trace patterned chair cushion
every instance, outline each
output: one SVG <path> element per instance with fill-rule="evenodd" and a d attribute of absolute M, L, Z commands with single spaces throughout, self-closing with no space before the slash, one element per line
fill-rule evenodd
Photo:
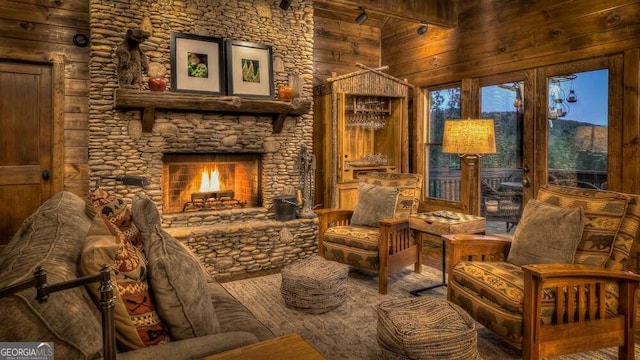
<path fill-rule="evenodd" d="M 335 261 L 352 266 L 366 269 L 375 270 L 379 270 L 379 256 L 377 251 L 369 251 L 357 248 L 348 247 L 343 245 L 332 243 L 324 243 L 322 255 L 325 259 Z"/>
<path fill-rule="evenodd" d="M 477 262 L 470 261 L 458 263 L 452 270 L 448 285 L 452 301 L 466 310 L 478 321 L 495 332 L 509 340 L 514 346 L 521 347 L 522 340 L 524 297 L 524 273 L 520 266 L 505 262 Z M 555 311 L 556 292 L 552 289 L 544 289 L 543 295 L 541 324 L 552 324 Z M 606 287 L 606 296 L 605 300 L 607 315 L 611 316 L 617 314 L 618 293 L 617 284 L 609 283 Z M 573 308 L 578 309 L 578 305 Z"/>
<path fill-rule="evenodd" d="M 347 226 L 335 226 L 326 230 L 323 245 L 323 257 L 328 260 L 332 260 L 358 267 L 375 270 L 379 269 L 378 240 L 379 242 L 379 228 L 354 225 Z"/>
<path fill-rule="evenodd" d="M 417 174 L 401 173 L 368 172 L 361 177 L 364 182 L 371 184 L 394 187 L 400 190 L 395 211 L 395 217 L 408 218 L 410 214 L 416 214 L 421 194 L 422 184 L 422 176 Z"/>
<path fill-rule="evenodd" d="M 355 225 L 349 225 L 345 226 L 337 226 L 326 229 L 324 243 L 331 244 L 331 243 L 359 249 L 378 252 L 379 229 L 377 228 Z"/>
<path fill-rule="evenodd" d="M 583 207 L 585 215 L 585 220 L 584 230 L 574 258 L 574 263 L 601 266 L 605 266 L 612 252 L 614 240 L 621 226 L 622 220 L 627 210 L 627 205 L 629 201 L 629 197 L 623 194 L 607 191 L 547 185 L 543 185 L 537 195 L 537 200 L 562 207 Z"/>

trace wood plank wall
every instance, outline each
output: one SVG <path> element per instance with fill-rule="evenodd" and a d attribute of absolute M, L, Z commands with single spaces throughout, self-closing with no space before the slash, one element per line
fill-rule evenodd
<path fill-rule="evenodd" d="M 381 44 L 381 28 L 384 22 L 380 17 L 370 13 L 368 19 L 363 25 L 358 25 L 353 17 L 330 11 L 314 8 L 314 36 L 313 59 L 314 67 L 313 86 L 324 83 L 326 78 L 331 77 L 331 72 L 340 75 L 356 71 L 363 70 L 355 64 L 360 63 L 373 68 L 380 66 Z"/>
<path fill-rule="evenodd" d="M 58 159 L 63 165 L 64 188 L 83 197 L 88 191 L 88 166 L 87 145 L 88 139 L 89 47 L 81 48 L 74 45 L 72 39 L 74 34 L 81 33 L 89 36 L 89 6 L 87 0 L 0 0 L 0 61 L 23 61 L 47 64 L 56 59 L 64 58 L 63 84 L 64 92 L 64 125 L 62 131 L 64 143 L 63 159 Z"/>
<path fill-rule="evenodd" d="M 619 54 L 623 55 L 624 71 L 624 90 L 623 128 L 615 137 L 619 138 L 623 152 L 623 170 L 621 190 L 640 194 L 640 168 L 637 155 L 640 150 L 640 120 L 638 116 L 638 50 L 640 46 L 640 0 L 584 0 L 578 1 L 560 0 L 511 1 L 481 0 L 459 1 L 459 24 L 456 28 L 448 29 L 431 26 L 426 36 L 418 37 L 415 30 L 416 25 L 396 20 L 389 21 L 382 27 L 381 64 L 390 66 L 389 73 L 400 78 L 407 78 L 410 83 L 418 87 L 451 83 L 467 79 L 541 67 L 589 58 Z"/>

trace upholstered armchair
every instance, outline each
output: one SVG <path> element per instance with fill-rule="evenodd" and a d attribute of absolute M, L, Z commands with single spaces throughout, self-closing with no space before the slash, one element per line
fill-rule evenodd
<path fill-rule="evenodd" d="M 638 259 L 631 259 L 632 249 L 638 241 L 640 220 L 640 196 L 607 191 L 546 185 L 540 188 L 536 199 L 528 202 L 512 241 L 495 236 L 447 235 L 449 248 L 448 257 L 449 271 L 448 300 L 461 306 L 480 323 L 523 352 L 523 359 L 533 359 L 618 346 L 619 359 L 634 359 L 635 294 L 640 277 L 626 268 Z"/>
<path fill-rule="evenodd" d="M 416 213 L 422 187 L 422 176 L 415 174 L 404 174 L 371 172 L 361 176 L 355 210 L 335 209 L 317 209 L 319 225 L 318 254 L 326 259 L 343 263 L 352 266 L 378 272 L 379 278 L 379 294 L 387 294 L 387 276 L 413 264 L 416 272 L 421 272 L 420 244 L 414 238 L 409 226 L 409 215 Z"/>

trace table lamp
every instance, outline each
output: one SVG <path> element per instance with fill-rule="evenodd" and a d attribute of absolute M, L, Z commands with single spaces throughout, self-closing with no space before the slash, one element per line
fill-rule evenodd
<path fill-rule="evenodd" d="M 494 122 L 492 119 L 469 119 L 465 120 L 445 120 L 443 139 L 443 153 L 456 153 L 461 156 L 468 155 L 475 155 L 480 156 L 484 154 L 489 154 L 496 153 Z"/>
<path fill-rule="evenodd" d="M 471 214 L 479 214 L 479 202 L 476 198 L 480 192 L 480 159 L 482 155 L 496 153 L 494 122 L 493 119 L 468 119 L 466 120 L 445 120 L 443 138 L 443 153 L 454 153 L 458 154 L 467 166 L 461 167 L 461 177 L 467 179 L 468 186 L 466 195 L 469 199 L 468 207 Z M 464 197 L 464 188 L 461 193 Z M 475 185 L 476 191 L 472 191 Z"/>

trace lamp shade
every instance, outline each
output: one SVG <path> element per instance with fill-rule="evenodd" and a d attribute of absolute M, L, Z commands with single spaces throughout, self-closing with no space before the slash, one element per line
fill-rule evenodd
<path fill-rule="evenodd" d="M 496 153 L 494 122 L 492 119 L 468 119 L 466 120 L 445 120 L 443 139 L 443 153 L 472 154 L 478 155 Z"/>

